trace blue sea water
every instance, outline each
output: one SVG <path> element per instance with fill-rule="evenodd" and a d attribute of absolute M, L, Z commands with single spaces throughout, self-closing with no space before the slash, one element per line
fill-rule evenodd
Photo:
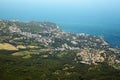
<path fill-rule="evenodd" d="M 77 23 L 57 23 L 60 25 L 60 29 L 61 27 L 64 31 L 68 32 L 77 33 L 75 34 L 80 33 L 84 33 L 98 36 L 103 37 L 111 46 L 115 47 L 120 48 L 120 25 L 118 24 L 114 25 L 116 24 L 113 25 L 107 24 L 100 25 L 102 24 L 93 25 L 87 24 L 89 25 Z"/>
<path fill-rule="evenodd" d="M 11 20 L 17 20 L 17 19 L 21 21 L 32 21 L 30 20 L 39 21 L 43 21 L 45 20 L 53 22 L 58 24 L 64 31 L 76 33 L 85 33 L 93 35 L 101 36 L 108 42 L 113 46 L 118 47 L 120 47 L 120 0 L 0 0 L 0 19 Z"/>

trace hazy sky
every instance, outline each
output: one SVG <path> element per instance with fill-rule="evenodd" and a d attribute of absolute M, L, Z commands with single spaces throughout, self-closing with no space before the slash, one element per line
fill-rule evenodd
<path fill-rule="evenodd" d="M 73 22 L 90 23 L 95 23 L 93 22 L 100 23 L 109 23 L 113 22 L 117 24 L 118 23 L 120 22 L 120 0 L 0 0 L 0 19 L 18 19 L 23 21 L 38 20 L 42 21 L 43 20 L 48 20 L 58 22 Z"/>

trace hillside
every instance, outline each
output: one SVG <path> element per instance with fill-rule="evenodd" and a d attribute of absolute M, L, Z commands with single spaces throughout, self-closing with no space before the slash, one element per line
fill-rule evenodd
<path fill-rule="evenodd" d="M 47 22 L 38 22 L 34 21 L 28 22 L 10 21 L 6 20 L 1 20 L 0 23 L 0 53 L 1 51 L 0 58 L 1 62 L 0 63 L 2 65 L 0 68 L 0 72 L 3 73 L 0 77 L 4 80 L 13 80 L 17 79 L 17 76 L 21 74 L 25 74 L 20 77 L 19 76 L 18 80 L 39 80 L 37 79 L 44 80 L 94 80 L 107 80 L 105 79 L 114 80 L 118 80 L 120 79 L 118 76 L 120 75 L 120 49 L 111 46 L 101 37 L 82 33 L 78 34 L 74 34 L 69 32 L 65 32 L 60 29 L 55 23 Z M 105 70 L 106 67 L 109 70 Z M 115 74 L 117 71 L 119 74 Z M 41 76 L 39 76 L 35 74 L 39 74 Z M 106 76 L 108 77 L 104 77 L 104 73 Z M 97 75 L 95 77 L 95 74 L 99 74 Z M 8 78 L 4 77 L 7 76 Z M 17 72 L 17 74 L 14 73 Z"/>

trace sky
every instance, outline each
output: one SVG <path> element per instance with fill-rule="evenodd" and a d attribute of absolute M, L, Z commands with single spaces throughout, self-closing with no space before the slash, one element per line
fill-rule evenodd
<path fill-rule="evenodd" d="M 0 0 L 0 19 L 6 19 L 11 20 L 16 19 L 14 20 L 28 21 L 33 20 L 38 21 L 42 21 L 46 20 L 56 22 L 76 23 L 87 24 L 92 24 L 92 23 L 96 24 L 107 23 L 111 23 L 118 24 L 120 20 L 120 0 Z"/>

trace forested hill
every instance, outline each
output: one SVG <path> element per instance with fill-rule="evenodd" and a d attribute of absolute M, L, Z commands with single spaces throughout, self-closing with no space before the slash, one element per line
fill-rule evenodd
<path fill-rule="evenodd" d="M 111 74 L 117 71 L 120 73 L 119 71 L 120 67 L 120 49 L 112 47 L 101 37 L 82 33 L 78 34 L 74 34 L 69 32 L 65 32 L 59 28 L 59 26 L 54 23 L 46 21 L 44 22 L 38 22 L 34 21 L 28 22 L 12 21 L 4 20 L 0 20 L 0 60 L 1 60 L 0 64 L 2 65 L 0 68 L 0 72 L 3 73 L 0 77 L 4 79 L 2 80 L 13 80 L 17 79 L 16 75 L 19 74 L 26 74 L 21 76 L 22 80 L 38 80 L 38 79 L 45 80 L 94 80 L 92 79 L 102 80 L 101 75 L 104 79 L 103 80 L 107 79 L 112 78 L 115 80 L 120 80 L 118 79 L 117 79 L 120 74 L 116 75 L 117 74 Z M 95 75 L 98 70 L 98 76 L 93 76 Z M 38 74 L 40 74 L 39 78 L 37 78 L 38 76 L 34 74 Z M 103 77 L 105 76 L 101 74 L 105 74 L 109 77 Z M 29 76 L 30 72 L 34 73 L 30 75 L 32 75 L 33 76 Z M 106 68 L 107 68 L 111 71 L 105 70 L 105 69 Z M 7 75 L 8 79 L 5 77 Z M 17 74 L 15 74 L 16 70 Z M 21 80 L 19 76 L 19 80 Z M 25 75 L 27 75 L 27 78 Z"/>

